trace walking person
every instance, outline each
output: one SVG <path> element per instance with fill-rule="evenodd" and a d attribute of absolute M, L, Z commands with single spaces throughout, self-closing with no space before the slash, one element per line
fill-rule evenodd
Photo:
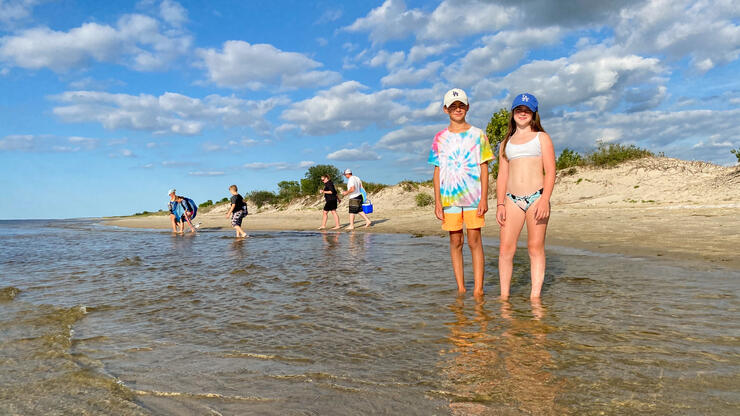
<path fill-rule="evenodd" d="M 358 177 L 353 175 L 351 169 L 346 169 L 343 174 L 347 179 L 347 190 L 341 193 L 349 197 L 349 225 L 346 229 L 350 230 L 354 229 L 354 223 L 355 215 L 359 214 L 366 222 L 364 226 L 366 228 L 371 225 L 371 221 L 365 213 L 363 212 L 362 207 L 363 200 L 362 193 L 363 188 L 361 179 Z"/>
<path fill-rule="evenodd" d="M 324 195 L 325 200 L 325 204 L 323 208 L 323 213 L 322 222 L 319 230 L 326 229 L 326 225 L 328 217 L 328 213 L 332 214 L 334 219 L 335 225 L 331 230 L 336 230 L 340 228 L 339 218 L 337 212 L 337 206 L 340 201 L 335 187 L 333 181 L 326 175 L 322 175 L 320 180 L 324 183 L 324 188 L 319 190 L 319 193 Z"/>
<path fill-rule="evenodd" d="M 513 269 L 513 260 L 519 236 L 525 223 L 527 227 L 527 245 L 530 261 L 531 286 L 530 298 L 535 299 L 540 298 L 545 274 L 546 261 L 545 250 L 545 236 L 550 214 L 550 200 L 554 186 L 556 161 L 552 141 L 541 125 L 537 100 L 532 94 L 524 93 L 516 96 L 512 103 L 507 135 L 501 143 L 499 153 L 499 171 L 497 181 L 497 205 L 496 218 L 500 228 L 499 271 L 501 299 L 508 299 Z"/>
<path fill-rule="evenodd" d="M 226 217 L 230 217 L 232 226 L 235 230 L 236 234 L 236 238 L 242 238 L 248 236 L 241 227 L 243 218 L 248 215 L 247 205 L 242 196 L 238 193 L 238 189 L 237 185 L 230 185 L 229 190 L 232 196 L 230 200 L 231 204 L 229 211 L 226 213 Z"/>
<path fill-rule="evenodd" d="M 471 253 L 474 278 L 474 296 L 479 297 L 483 295 L 484 268 L 484 255 L 481 237 L 481 229 L 485 224 L 484 216 L 488 209 L 488 161 L 493 160 L 493 154 L 488 140 L 482 130 L 467 123 L 466 115 L 470 107 L 466 93 L 462 89 L 455 88 L 448 91 L 443 98 L 443 110 L 449 117 L 449 126 L 436 134 L 433 140 L 428 162 L 434 166 L 433 178 L 435 195 L 435 215 L 442 223 L 442 229 L 449 232 L 450 254 L 453 272 L 456 280 L 458 293 L 466 292 L 464 284 L 463 250 L 464 237 L 463 226 L 466 228 L 468 243 Z"/>

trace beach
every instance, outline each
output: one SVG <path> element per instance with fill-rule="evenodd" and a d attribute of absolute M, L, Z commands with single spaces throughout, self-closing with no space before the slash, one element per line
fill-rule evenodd
<path fill-rule="evenodd" d="M 692 162 L 669 158 L 652 157 L 626 162 L 614 168 L 577 168 L 575 173 L 559 172 L 552 199 L 552 210 L 547 239 L 548 246 L 562 246 L 598 252 L 652 258 L 669 258 L 695 261 L 709 265 L 740 269 L 740 259 L 737 255 L 740 238 L 740 169 L 700 162 Z M 416 207 L 415 196 L 421 192 L 432 195 L 433 190 L 427 186 L 395 185 L 370 195 L 374 208 L 372 227 L 362 228 L 364 221 L 357 216 L 353 232 L 391 233 L 446 236 L 433 212 L 433 206 Z M 323 199 L 317 196 L 303 199 L 285 207 L 265 207 L 261 210 L 249 204 L 250 212 L 243 223 L 246 231 L 303 231 L 316 230 L 320 224 Z M 104 224 L 126 228 L 170 229 L 168 216 L 150 215 L 105 219 Z M 197 216 L 203 230 L 232 230 L 225 214 L 228 206 L 222 205 Z M 482 233 L 484 237 L 497 239 L 499 230 L 495 217 L 495 183 L 491 183 L 489 210 Z M 346 199 L 337 209 L 345 229 L 348 223 Z M 519 242 L 527 242 L 525 228 Z M 498 253 L 486 252 L 487 257 Z"/>

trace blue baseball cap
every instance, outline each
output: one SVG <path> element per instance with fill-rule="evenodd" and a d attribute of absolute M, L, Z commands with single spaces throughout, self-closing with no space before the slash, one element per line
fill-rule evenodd
<path fill-rule="evenodd" d="M 528 93 L 523 93 L 518 95 L 517 95 L 513 101 L 511 108 L 512 112 L 517 106 L 525 106 L 529 108 L 533 112 L 538 112 L 538 102 L 535 96 Z"/>

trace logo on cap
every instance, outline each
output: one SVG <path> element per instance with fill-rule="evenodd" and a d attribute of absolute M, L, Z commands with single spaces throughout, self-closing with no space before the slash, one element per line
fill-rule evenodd
<path fill-rule="evenodd" d="M 453 91 L 453 95 L 452 93 L 453 96 L 458 96 L 459 95 L 457 91 Z"/>
<path fill-rule="evenodd" d="M 521 96 L 521 100 L 525 102 L 528 102 L 529 100 L 529 99 L 526 95 L 522 94 Z"/>

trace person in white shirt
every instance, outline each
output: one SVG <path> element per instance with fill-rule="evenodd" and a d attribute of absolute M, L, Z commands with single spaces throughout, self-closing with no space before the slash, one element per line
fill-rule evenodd
<path fill-rule="evenodd" d="M 363 187 L 360 178 L 352 175 L 352 171 L 349 169 L 345 169 L 344 174 L 347 179 L 347 190 L 342 192 L 342 194 L 349 197 L 349 225 L 347 229 L 354 229 L 354 219 L 356 214 L 359 214 L 366 222 L 365 227 L 370 227 L 371 222 L 367 215 L 363 212 L 362 207 L 363 200 L 362 191 Z"/>

